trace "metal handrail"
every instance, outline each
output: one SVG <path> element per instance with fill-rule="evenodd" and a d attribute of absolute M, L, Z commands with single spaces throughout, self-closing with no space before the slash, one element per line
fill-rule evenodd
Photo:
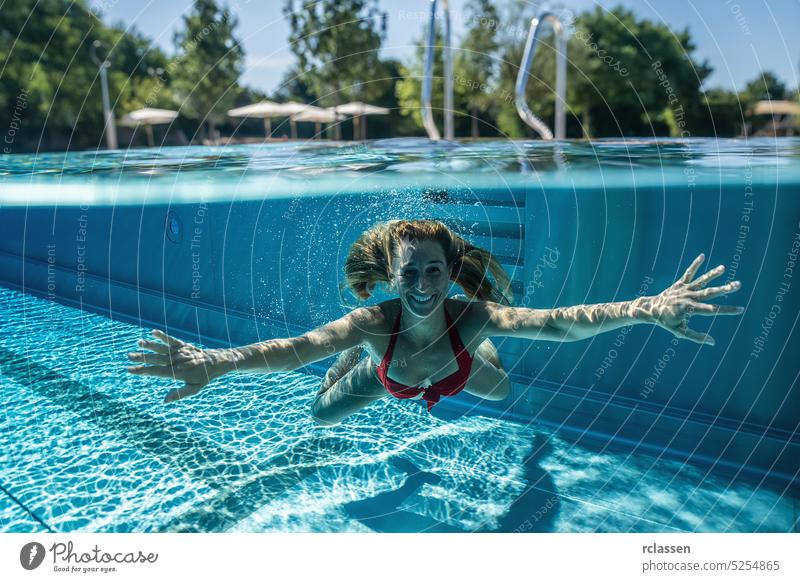
<path fill-rule="evenodd" d="M 107 57 L 101 60 L 97 55 L 97 49 L 105 46 L 101 41 L 95 40 L 90 47 L 90 57 L 99 68 L 99 72 L 101 81 L 101 92 L 104 115 L 105 136 L 108 149 L 117 149 L 118 144 L 116 128 L 114 116 L 110 104 L 108 85 L 107 70 L 111 64 Z"/>
<path fill-rule="evenodd" d="M 556 88 L 555 111 L 555 139 L 565 139 L 566 127 L 565 105 L 566 95 L 566 83 L 567 45 L 564 27 L 558 17 L 552 12 L 544 12 L 537 18 L 532 19 L 524 52 L 518 73 L 515 90 L 515 102 L 518 113 L 524 122 L 536 131 L 542 139 L 553 140 L 553 134 L 544 122 L 531 111 L 526 102 L 525 91 L 530 69 L 543 24 L 550 23 L 556 37 Z"/>
<path fill-rule="evenodd" d="M 436 140 L 441 139 L 433 114 L 431 102 L 432 98 L 433 70 L 436 35 L 436 18 L 437 0 L 430 0 L 430 12 L 428 36 L 421 99 L 423 124 L 430 138 Z M 452 60 L 450 16 L 448 0 L 443 0 L 442 4 L 444 16 L 444 127 L 445 139 L 454 139 Z"/>

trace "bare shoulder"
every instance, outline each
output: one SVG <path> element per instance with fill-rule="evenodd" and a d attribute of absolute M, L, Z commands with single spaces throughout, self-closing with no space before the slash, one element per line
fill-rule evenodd
<path fill-rule="evenodd" d="M 494 305 L 498 305 L 491 302 L 476 300 L 464 300 L 456 298 L 447 299 L 446 307 L 448 312 L 454 321 L 465 344 L 469 344 L 476 341 L 480 342 L 485 336 L 487 322 L 490 318 L 489 313 L 492 308 L 489 304 Z"/>
<path fill-rule="evenodd" d="M 448 312 L 454 320 L 458 319 L 463 325 L 479 324 L 483 323 L 497 308 L 503 308 L 500 304 L 491 301 L 473 300 L 464 300 L 457 298 L 448 298 L 447 303 Z"/>
<path fill-rule="evenodd" d="M 399 300 L 389 300 L 376 305 L 361 307 L 354 310 L 348 315 L 354 325 L 358 325 L 363 330 L 367 336 L 374 335 L 382 336 L 391 332 L 391 327 L 399 310 Z"/>
<path fill-rule="evenodd" d="M 365 348 L 374 361 L 379 361 L 387 348 L 395 320 L 400 311 L 400 304 L 399 299 L 393 299 L 371 306 L 359 308 L 351 312 L 356 323 L 361 329 Z"/>
<path fill-rule="evenodd" d="M 463 334 L 465 341 L 475 341 L 479 342 L 486 338 L 498 335 L 505 335 L 502 330 L 513 328 L 519 317 L 519 309 L 514 307 L 491 301 L 472 300 L 474 301 L 453 301 L 454 306 L 451 314 L 460 313 L 461 315 L 458 325 L 459 331 Z"/>

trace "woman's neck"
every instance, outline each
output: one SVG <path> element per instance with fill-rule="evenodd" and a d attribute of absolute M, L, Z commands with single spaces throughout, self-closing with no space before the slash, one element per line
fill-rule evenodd
<path fill-rule="evenodd" d="M 410 310 L 403 308 L 401 302 L 401 313 L 400 332 L 414 343 L 423 346 L 431 343 L 443 335 L 447 333 L 444 302 L 442 302 L 435 311 L 428 315 L 423 317 L 413 314 Z"/>

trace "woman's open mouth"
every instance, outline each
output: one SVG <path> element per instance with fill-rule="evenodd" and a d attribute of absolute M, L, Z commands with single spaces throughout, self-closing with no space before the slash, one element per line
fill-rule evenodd
<path fill-rule="evenodd" d="M 431 302 L 435 296 L 435 294 L 426 296 L 425 295 L 409 294 L 410 298 L 417 304 L 427 304 Z"/>

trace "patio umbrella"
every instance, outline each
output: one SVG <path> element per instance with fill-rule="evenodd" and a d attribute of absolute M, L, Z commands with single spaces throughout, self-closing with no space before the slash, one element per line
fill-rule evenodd
<path fill-rule="evenodd" d="M 349 103 L 331 108 L 338 113 L 353 116 L 354 126 L 355 124 L 354 137 L 355 140 L 355 134 L 360 134 L 359 139 L 366 139 L 366 116 L 371 115 L 386 115 L 390 113 L 390 109 L 362 103 L 364 102 L 355 101 Z M 363 126 L 359 121 L 363 115 L 364 121 Z"/>
<path fill-rule="evenodd" d="M 747 111 L 748 116 L 768 115 L 772 118 L 769 123 L 757 131 L 754 135 L 774 135 L 772 136 L 784 135 L 791 136 L 797 132 L 796 119 L 800 119 L 800 103 L 784 100 L 764 100 L 756 103 Z M 752 130 L 752 122 L 748 122 L 743 129 L 746 136 Z"/>
<path fill-rule="evenodd" d="M 338 114 L 331 110 L 314 107 L 293 115 L 291 119 L 295 121 L 300 121 L 315 122 L 315 134 L 318 139 L 321 135 L 321 123 L 332 123 L 344 118 L 343 114 Z"/>
<path fill-rule="evenodd" d="M 126 115 L 120 120 L 120 124 L 126 126 L 133 126 L 144 125 L 146 132 L 149 147 L 155 147 L 152 126 L 162 124 L 171 124 L 177 117 L 179 112 L 170 110 L 153 108 L 143 108 L 131 112 Z"/>
<path fill-rule="evenodd" d="M 800 116 L 800 103 L 790 101 L 780 100 L 773 101 L 769 100 L 764 100 L 756 103 L 753 107 L 752 114 L 757 115 L 766 114 L 789 115 L 795 115 Z"/>
<path fill-rule="evenodd" d="M 291 129 L 291 138 L 296 139 L 297 135 L 295 122 L 290 117 L 313 107 L 305 104 L 292 102 L 286 103 L 279 103 L 268 101 L 263 101 L 257 103 L 229 110 L 226 115 L 233 117 L 250 117 L 263 118 L 264 122 L 266 136 L 271 137 L 272 130 L 271 125 L 271 118 L 276 117 L 289 117 Z"/>

